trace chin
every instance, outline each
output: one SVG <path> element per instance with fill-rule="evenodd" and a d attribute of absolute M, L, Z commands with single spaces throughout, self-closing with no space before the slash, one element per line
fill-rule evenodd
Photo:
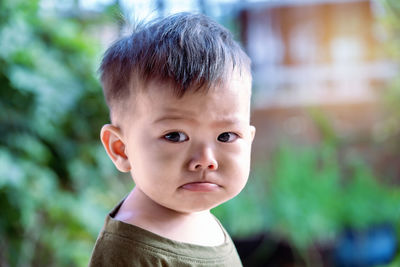
<path fill-rule="evenodd" d="M 182 213 L 192 213 L 205 211 L 210 210 L 216 207 L 229 200 L 230 199 L 226 199 L 226 200 L 210 203 L 204 203 L 200 205 L 201 204 L 197 203 L 193 205 L 185 207 L 181 207 L 176 209 L 175 210 Z"/>

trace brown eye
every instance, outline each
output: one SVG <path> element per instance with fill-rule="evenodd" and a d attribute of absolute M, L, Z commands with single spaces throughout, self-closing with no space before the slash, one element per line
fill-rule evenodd
<path fill-rule="evenodd" d="M 165 135 L 164 134 L 164 139 L 165 139 L 170 142 L 178 143 L 179 142 L 183 142 L 188 140 L 188 136 L 185 134 L 181 132 L 172 132 Z"/>
<path fill-rule="evenodd" d="M 218 141 L 223 142 L 227 142 L 227 143 L 235 141 L 238 137 L 238 135 L 232 132 L 225 132 L 221 134 L 220 134 L 217 139 Z"/>

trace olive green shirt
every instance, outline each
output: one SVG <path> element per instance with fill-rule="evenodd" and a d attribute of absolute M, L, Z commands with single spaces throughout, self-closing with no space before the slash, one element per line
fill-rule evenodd
<path fill-rule="evenodd" d="M 222 266 L 231 267 L 242 266 L 241 262 L 234 245 L 226 230 L 221 226 L 225 235 L 225 241 L 222 245 L 216 246 L 203 246 L 180 242 L 163 237 L 139 227 L 113 219 L 122 204 L 122 201 L 107 217 L 95 245 L 90 262 L 89 266 L 172 266 L 176 267 L 183 266 Z"/>

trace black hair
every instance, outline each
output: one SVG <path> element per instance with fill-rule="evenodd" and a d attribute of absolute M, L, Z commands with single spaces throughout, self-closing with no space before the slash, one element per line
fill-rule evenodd
<path fill-rule="evenodd" d="M 219 82 L 223 82 L 227 78 L 227 74 L 237 68 L 250 74 L 250 60 L 228 30 L 216 22 L 201 14 L 179 13 L 161 19 L 157 19 L 137 27 L 131 35 L 122 38 L 113 44 L 105 53 L 99 70 L 106 100 L 110 110 L 114 103 L 126 98 L 132 89 L 132 77 L 145 84 L 151 81 L 167 82 L 172 85 L 178 97 L 182 96 L 189 90 L 205 90 Z"/>

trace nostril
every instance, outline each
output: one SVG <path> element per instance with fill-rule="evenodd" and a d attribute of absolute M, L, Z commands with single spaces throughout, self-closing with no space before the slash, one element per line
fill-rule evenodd
<path fill-rule="evenodd" d="M 208 169 L 212 170 L 216 169 L 216 166 L 214 164 L 210 164 L 209 166 L 208 164 Z M 204 165 L 198 164 L 193 168 L 198 169 L 202 169 L 202 166 Z"/>
<path fill-rule="evenodd" d="M 208 168 L 212 170 L 215 169 L 215 166 L 211 164 L 211 165 L 208 166 Z"/>
<path fill-rule="evenodd" d="M 192 171 L 207 170 L 214 171 L 218 169 L 218 163 L 214 160 L 210 160 L 206 162 L 205 160 L 202 161 L 198 160 L 194 160 L 190 162 L 189 163 L 189 169 Z"/>

